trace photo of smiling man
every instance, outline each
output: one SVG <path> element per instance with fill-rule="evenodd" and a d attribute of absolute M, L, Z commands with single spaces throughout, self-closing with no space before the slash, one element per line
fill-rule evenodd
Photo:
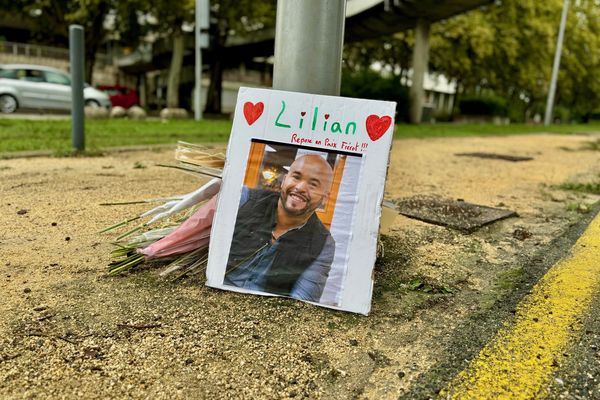
<path fill-rule="evenodd" d="M 336 241 L 330 232 L 335 206 L 332 196 L 338 198 L 345 157 L 328 152 L 300 149 L 295 146 L 253 143 L 261 148 L 251 152 L 237 216 L 223 284 L 260 292 L 281 295 L 308 301 L 319 302 L 323 296 L 336 254 Z"/>

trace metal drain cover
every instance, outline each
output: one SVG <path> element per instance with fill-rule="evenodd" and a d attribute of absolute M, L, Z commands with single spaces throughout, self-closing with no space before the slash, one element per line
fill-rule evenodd
<path fill-rule="evenodd" d="M 526 161 L 533 160 L 533 157 L 519 156 L 507 155 L 491 153 L 479 152 L 475 152 L 471 153 L 459 153 L 454 156 L 460 156 L 473 157 L 487 159 L 494 159 L 515 162 Z"/>
<path fill-rule="evenodd" d="M 404 198 L 397 201 L 397 208 L 400 214 L 429 223 L 443 226 L 469 233 L 473 232 L 481 227 L 502 219 L 519 216 L 515 211 L 479 205 L 466 202 L 429 196 L 414 196 L 416 197 Z"/>

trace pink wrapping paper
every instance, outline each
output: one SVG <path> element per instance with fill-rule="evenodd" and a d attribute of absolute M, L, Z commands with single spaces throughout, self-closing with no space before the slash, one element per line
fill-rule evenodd
<path fill-rule="evenodd" d="M 195 212 L 193 216 L 180 225 L 176 230 L 163 238 L 140 251 L 148 259 L 153 259 L 190 252 L 208 244 L 210 239 L 210 233 L 213 219 L 216 208 L 217 195 L 215 195 L 205 204 Z"/>

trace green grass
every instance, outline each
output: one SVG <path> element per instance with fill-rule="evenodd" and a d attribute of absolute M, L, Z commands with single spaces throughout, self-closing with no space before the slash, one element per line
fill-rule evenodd
<path fill-rule="evenodd" d="M 396 126 L 395 134 L 395 138 L 428 138 L 443 137 L 500 136 L 526 134 L 547 133 L 564 134 L 591 133 L 600 132 L 600 124 L 594 124 L 552 125 L 546 127 L 541 125 L 519 124 L 502 125 L 484 124 L 461 124 L 440 123 L 436 124 L 430 124 L 414 125 L 400 124 Z"/>
<path fill-rule="evenodd" d="M 165 122 L 157 120 L 136 121 L 130 120 L 87 120 L 85 137 L 87 154 L 92 154 L 106 148 L 124 146 L 159 144 L 174 144 L 179 140 L 195 143 L 227 143 L 232 125 L 230 121 L 217 121 L 207 120 L 199 122 L 191 120 L 176 120 Z M 64 155 L 71 154 L 71 131 L 70 120 L 44 120 L 0 119 L 0 153 L 7 152 L 45 150 Z M 509 125 L 473 124 L 433 124 L 413 125 L 401 124 L 396 127 L 395 139 L 410 138 L 459 137 L 528 134 L 546 132 L 564 134 L 588 132 L 600 132 L 600 125 L 555 125 L 547 127 L 536 125 L 515 124 Z"/>
<path fill-rule="evenodd" d="M 226 143 L 231 129 L 231 121 L 208 121 L 178 120 L 163 122 L 156 120 L 139 121 L 127 120 L 86 120 L 85 125 L 85 139 L 86 149 L 91 151 L 113 147 L 123 146 L 159 144 L 174 144 L 179 140 L 197 143 L 207 143 L 211 142 Z M 60 154 L 68 154 L 71 148 L 71 129 L 70 120 L 36 120 L 0 119 L 0 152 L 7 152 L 41 150 L 50 150 Z"/>
<path fill-rule="evenodd" d="M 592 183 L 565 183 L 560 185 L 559 188 L 565 190 L 585 193 L 596 194 L 600 194 L 600 182 L 594 182 L 596 183 L 590 182 Z"/>

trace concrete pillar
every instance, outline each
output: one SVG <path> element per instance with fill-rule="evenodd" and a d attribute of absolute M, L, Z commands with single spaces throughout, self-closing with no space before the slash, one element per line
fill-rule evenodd
<path fill-rule="evenodd" d="M 428 69 L 429 49 L 429 31 L 430 25 L 429 21 L 422 19 L 418 19 L 415 29 L 415 43 L 413 51 L 412 67 L 413 71 L 410 93 L 411 98 L 410 121 L 413 123 L 420 123 L 422 118 L 422 111 L 424 96 L 424 91 L 423 87 L 424 79 Z"/>
<path fill-rule="evenodd" d="M 273 79 L 273 88 L 276 89 L 339 96 L 341 81 L 341 67 L 345 17 L 346 0 L 278 0 L 277 7 L 275 42 L 275 57 Z"/>

